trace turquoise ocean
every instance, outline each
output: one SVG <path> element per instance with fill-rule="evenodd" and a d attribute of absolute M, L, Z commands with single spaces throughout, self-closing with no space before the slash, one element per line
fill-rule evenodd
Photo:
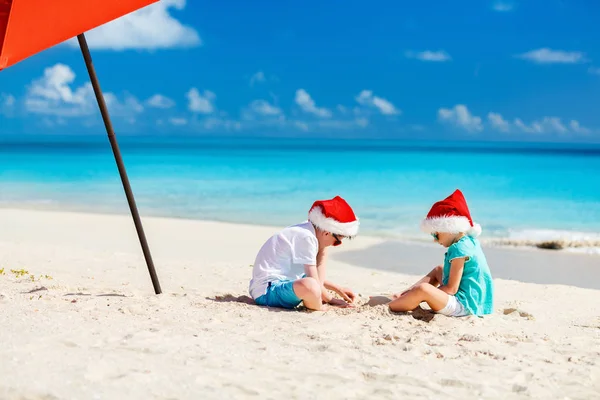
<path fill-rule="evenodd" d="M 352 205 L 361 221 L 361 234 L 421 239 L 427 238 L 419 229 L 419 223 L 434 202 L 445 197 L 458 187 L 465 194 L 474 220 L 483 226 L 483 237 L 534 239 L 557 233 L 574 237 L 600 237 L 600 145 L 500 143 L 438 143 L 413 141 L 245 138 L 135 137 L 127 136 L 118 139 L 141 215 L 210 220 L 252 224 L 285 226 L 304 220 L 313 201 L 340 195 Z M 110 146 L 105 136 L 57 137 L 25 136 L 21 138 L 0 138 L 0 207 L 11 207 L 118 213 L 129 213 L 126 201 Z"/>

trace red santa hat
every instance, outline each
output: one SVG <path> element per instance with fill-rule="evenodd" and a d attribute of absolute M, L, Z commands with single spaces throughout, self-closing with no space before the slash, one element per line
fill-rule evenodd
<path fill-rule="evenodd" d="M 421 228 L 424 232 L 431 233 L 435 232 L 458 233 L 463 232 L 470 236 L 475 237 L 479 236 L 482 230 L 480 225 L 473 223 L 467 203 L 462 192 L 458 189 L 445 199 L 437 202 L 433 205 L 427 216 L 421 223 Z"/>
<path fill-rule="evenodd" d="M 308 220 L 314 224 L 318 229 L 347 237 L 355 236 L 358 232 L 359 226 L 359 221 L 349 204 L 339 196 L 329 200 L 321 200 L 315 201 L 309 211 Z"/>

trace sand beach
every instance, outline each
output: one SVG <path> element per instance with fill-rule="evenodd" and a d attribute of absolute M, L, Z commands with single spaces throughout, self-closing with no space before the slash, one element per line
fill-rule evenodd
<path fill-rule="evenodd" d="M 131 220 L 128 216 L 4 209 L 0 211 L 0 341 L 0 399 L 94 399 L 301 398 L 529 398 L 592 399 L 600 393 L 600 332 L 598 256 L 537 249 L 486 248 L 496 286 L 495 314 L 487 317 L 449 318 L 424 310 L 394 315 L 382 303 L 387 295 L 404 288 L 442 259 L 444 249 L 432 244 L 401 242 L 363 236 L 330 251 L 330 278 L 351 287 L 360 295 L 354 309 L 330 309 L 323 312 L 289 311 L 257 307 L 248 296 L 247 286 L 256 249 L 278 228 L 176 219 L 143 218 L 164 294 L 155 296 Z"/>

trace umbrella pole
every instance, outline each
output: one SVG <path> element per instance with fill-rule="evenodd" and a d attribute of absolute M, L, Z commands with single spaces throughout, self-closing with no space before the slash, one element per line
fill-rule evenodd
<path fill-rule="evenodd" d="M 101 113 L 118 168 L 129 206 L 134 222 L 154 288 L 156 294 L 162 293 L 151 255 L 137 208 L 132 190 L 128 179 L 126 171 L 107 108 L 91 58 L 90 51 L 83 33 L 77 36 L 77 37 L 95 94 Z"/>

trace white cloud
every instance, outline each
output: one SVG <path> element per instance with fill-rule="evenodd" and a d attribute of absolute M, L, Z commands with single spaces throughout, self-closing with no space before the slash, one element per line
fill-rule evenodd
<path fill-rule="evenodd" d="M 528 133 L 567 133 L 569 132 L 568 128 L 564 125 L 559 117 L 544 117 L 540 120 L 536 120 L 528 125 L 523 122 L 520 118 L 516 118 L 514 122 L 515 126 L 523 132 Z M 578 125 L 580 123 L 576 122 L 578 127 L 578 128 L 582 129 Z"/>
<path fill-rule="evenodd" d="M 74 72 L 69 66 L 60 63 L 45 69 L 43 77 L 35 80 L 29 85 L 25 99 L 25 108 L 28 112 L 61 117 L 80 117 L 100 114 L 92 86 L 88 81 L 77 88 L 72 87 L 76 76 Z M 136 115 L 144 111 L 144 107 L 135 96 L 126 93 L 122 100 L 112 93 L 108 92 L 103 94 L 110 116 L 126 118 L 129 122 L 133 122 Z"/>
<path fill-rule="evenodd" d="M 584 53 L 575 51 L 554 50 L 547 48 L 539 48 L 541 49 L 534 50 L 515 56 L 515 57 L 527 60 L 539 64 L 550 64 L 554 63 L 569 64 L 573 64 L 586 62 Z"/>
<path fill-rule="evenodd" d="M 442 50 L 434 51 L 427 50 L 425 51 L 416 53 L 411 51 L 406 52 L 406 58 L 415 58 L 422 61 L 429 62 L 443 62 L 450 61 L 451 59 L 450 55 L 446 52 Z"/>
<path fill-rule="evenodd" d="M 131 122 L 135 115 L 143 112 L 144 108 L 137 98 L 133 96 L 128 94 L 124 96 L 124 101 L 120 101 L 115 95 L 111 93 L 104 94 L 104 96 L 109 112 L 110 116 L 123 117 L 128 118 L 130 122 Z"/>
<path fill-rule="evenodd" d="M 492 112 L 488 113 L 488 120 L 493 128 L 502 132 L 517 131 L 535 134 L 548 134 L 557 133 L 561 134 L 572 133 L 589 133 L 591 130 L 580 125 L 579 121 L 575 120 L 571 120 L 568 125 L 564 124 L 560 117 L 556 117 L 546 116 L 541 119 L 535 120 L 528 124 L 527 124 L 520 118 L 515 118 L 512 124 L 503 118 L 501 114 Z"/>
<path fill-rule="evenodd" d="M 591 132 L 591 130 L 583 126 L 576 120 L 570 120 L 568 124 L 563 123 L 560 117 L 546 116 L 541 119 L 535 120 L 527 124 L 520 118 L 515 118 L 512 123 L 504 118 L 500 113 L 490 112 L 487 115 L 487 119 L 492 128 L 498 131 L 505 132 L 519 132 L 537 134 L 551 134 L 556 133 L 560 134 L 573 133 L 585 134 Z M 484 130 L 477 117 L 471 117 L 465 106 L 457 105 L 454 111 L 444 109 L 440 109 L 439 114 L 441 120 L 453 121 L 458 125 L 463 125 L 472 126 L 472 130 Z M 464 123 L 458 123 L 460 113 L 463 115 L 462 119 Z"/>
<path fill-rule="evenodd" d="M 28 88 L 25 100 L 25 107 L 27 111 L 34 113 L 67 117 L 75 117 L 94 114 L 98 112 L 97 105 L 94 95 L 91 83 L 87 82 L 81 86 L 74 89 L 71 86 L 75 79 L 75 74 L 69 66 L 60 63 L 45 69 L 43 77 L 33 81 Z M 105 94 L 105 99 L 110 96 L 110 94 Z"/>
<path fill-rule="evenodd" d="M 489 121 L 492 125 L 492 127 L 502 132 L 509 132 L 510 128 L 510 123 L 507 121 L 503 119 L 502 115 L 498 113 L 497 113 L 492 112 L 488 113 L 487 117 Z"/>
<path fill-rule="evenodd" d="M 374 96 L 372 91 L 368 90 L 363 90 L 355 99 L 358 103 L 364 106 L 368 106 L 377 108 L 381 114 L 388 115 L 395 115 L 400 113 L 400 110 L 397 110 L 393 104 L 387 100 L 378 96 Z"/>
<path fill-rule="evenodd" d="M 279 107 L 272 105 L 268 102 L 264 100 L 254 100 L 250 105 L 250 110 L 254 113 L 263 116 L 278 116 L 282 115 L 282 111 Z"/>
<path fill-rule="evenodd" d="M 337 109 L 340 113 L 346 115 L 348 111 L 346 107 L 342 105 L 337 105 Z"/>
<path fill-rule="evenodd" d="M 438 118 L 441 122 L 450 123 L 464 129 L 469 132 L 479 132 L 483 130 L 483 127 L 481 118 L 477 116 L 473 116 L 469 111 L 465 105 L 459 104 L 450 109 L 442 108 L 438 109 Z"/>
<path fill-rule="evenodd" d="M 266 79 L 265 75 L 263 71 L 257 71 L 250 79 L 250 86 L 252 86 L 257 83 L 262 83 L 266 81 Z"/>
<path fill-rule="evenodd" d="M 560 118 L 556 117 L 545 117 L 542 121 L 542 126 L 547 126 L 550 131 L 552 131 L 560 133 L 564 133 L 568 132 L 568 129 L 562 123 Z"/>
<path fill-rule="evenodd" d="M 263 99 L 255 99 L 248 105 L 242 108 L 240 116 L 241 120 L 239 128 L 234 129 L 244 129 L 275 128 L 292 127 L 294 126 L 286 117 L 283 111 L 275 104 Z M 233 121 L 230 121 L 230 125 L 234 128 Z"/>
<path fill-rule="evenodd" d="M 317 107 L 315 102 L 307 92 L 303 89 L 299 89 L 296 91 L 295 102 L 304 112 L 313 114 L 319 117 L 328 118 L 332 116 L 331 111 L 325 108 L 321 108 Z"/>
<path fill-rule="evenodd" d="M 535 122 L 528 126 L 519 118 L 516 118 L 514 122 L 516 127 L 520 129 L 522 131 L 528 133 L 540 133 L 544 132 L 542 127 L 539 123 Z"/>
<path fill-rule="evenodd" d="M 213 103 L 217 96 L 212 92 L 206 89 L 202 94 L 196 88 L 192 88 L 187 92 L 186 96 L 188 99 L 188 109 L 195 113 L 207 114 L 211 114 L 215 111 L 215 107 Z"/>
<path fill-rule="evenodd" d="M 569 124 L 569 126 L 572 131 L 576 133 L 581 133 L 586 134 L 591 132 L 591 130 L 580 125 L 579 121 L 575 120 L 571 120 Z"/>
<path fill-rule="evenodd" d="M 600 68 L 592 67 L 591 66 L 588 70 L 589 73 L 591 74 L 600 75 Z"/>
<path fill-rule="evenodd" d="M 147 100 L 146 99 L 146 104 L 151 107 L 155 108 L 166 109 L 171 108 L 175 106 L 175 102 L 171 99 L 167 97 L 160 94 L 155 94 Z"/>
<path fill-rule="evenodd" d="M 514 4 L 510 2 L 502 1 L 496 1 L 493 6 L 493 10 L 499 12 L 509 12 L 513 10 L 514 6 Z"/>
<path fill-rule="evenodd" d="M 188 123 L 187 119 L 183 118 L 173 117 L 168 119 L 170 120 L 169 121 L 172 125 L 176 126 L 180 126 L 187 125 Z"/>
<path fill-rule="evenodd" d="M 144 49 L 151 50 L 171 48 L 187 48 L 202 45 L 201 40 L 196 30 L 189 26 L 184 25 L 170 14 L 170 9 L 181 11 L 186 7 L 186 0 L 162 0 L 114 20 L 98 27 L 86 33 L 86 39 L 90 49 L 115 50 L 119 51 L 133 49 Z M 72 47 L 79 47 L 77 39 L 72 39 L 67 42 Z"/>

